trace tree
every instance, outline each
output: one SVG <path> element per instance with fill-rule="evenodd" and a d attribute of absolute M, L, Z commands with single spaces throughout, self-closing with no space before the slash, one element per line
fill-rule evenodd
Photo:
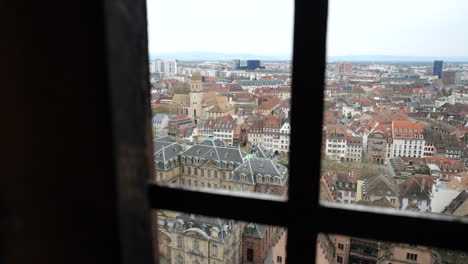
<path fill-rule="evenodd" d="M 160 105 L 160 106 L 156 108 L 155 113 L 156 114 L 169 114 L 170 112 L 169 106 L 167 105 Z"/>
<path fill-rule="evenodd" d="M 242 108 L 246 111 L 251 111 L 256 109 L 256 105 L 252 104 L 246 104 L 239 107 Z"/>

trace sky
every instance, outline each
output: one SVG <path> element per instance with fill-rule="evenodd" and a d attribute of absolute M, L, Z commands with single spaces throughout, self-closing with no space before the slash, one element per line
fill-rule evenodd
<path fill-rule="evenodd" d="M 429 56 L 468 56 L 468 0 L 329 0 L 327 56 L 364 55 Z M 290 54 L 292 50 L 294 0 L 148 0 L 148 29 L 150 53 L 165 53 L 195 51 L 230 53 L 269 54 Z"/>

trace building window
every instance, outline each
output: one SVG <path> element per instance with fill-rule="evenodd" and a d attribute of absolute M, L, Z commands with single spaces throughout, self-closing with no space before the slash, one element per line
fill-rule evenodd
<path fill-rule="evenodd" d="M 193 248 L 195 252 L 199 252 L 199 244 L 198 240 L 195 240 L 194 243 L 194 248 Z"/>
<path fill-rule="evenodd" d="M 177 264 L 184 264 L 184 261 L 182 256 L 180 255 L 178 255 L 177 258 Z"/>
<path fill-rule="evenodd" d="M 418 255 L 416 254 L 411 253 L 407 253 L 407 260 L 417 261 L 417 259 Z"/>
<path fill-rule="evenodd" d="M 277 256 L 277 263 L 282 263 L 282 256 Z"/>
<path fill-rule="evenodd" d="M 254 249 L 250 248 L 247 248 L 247 261 L 253 262 L 254 258 Z"/>
<path fill-rule="evenodd" d="M 340 243 L 338 243 L 338 247 L 341 251 L 342 250 L 344 249 L 344 245 Z"/>
<path fill-rule="evenodd" d="M 337 256 L 337 263 L 343 263 L 343 257 L 341 256 Z"/>
<path fill-rule="evenodd" d="M 215 257 L 217 257 L 218 252 L 218 248 L 217 245 L 213 245 L 212 248 L 212 255 Z"/>
<path fill-rule="evenodd" d="M 182 237 L 178 236 L 177 239 L 177 246 L 178 248 L 182 248 L 183 246 L 182 241 Z"/>

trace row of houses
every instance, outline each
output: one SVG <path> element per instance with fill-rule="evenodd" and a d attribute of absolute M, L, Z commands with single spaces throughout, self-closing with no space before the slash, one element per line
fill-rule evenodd
<path fill-rule="evenodd" d="M 452 214 L 457 210 L 457 215 L 468 215 L 468 201 L 465 197 L 468 186 L 468 175 L 465 173 L 460 173 L 451 180 L 445 180 L 425 174 L 418 174 L 403 178 L 395 177 L 384 173 L 362 176 L 352 172 L 345 172 L 327 171 L 322 174 L 322 182 L 324 185 L 322 192 L 330 194 L 328 195 L 330 201 L 346 204 L 358 204 L 370 206 L 385 207 L 423 212 L 442 213 L 447 213 Z M 456 199 L 459 196 L 464 199 L 462 203 L 458 203 Z"/>
<path fill-rule="evenodd" d="M 361 161 L 364 155 L 375 164 L 387 164 L 389 159 L 397 157 L 408 157 L 417 158 L 432 157 L 456 160 L 466 159 L 468 153 L 466 145 L 456 136 L 426 129 L 426 124 L 420 122 L 405 120 L 394 120 L 390 122 L 376 123 L 366 131 L 359 134 L 345 124 L 341 125 L 328 125 L 324 127 L 325 135 L 325 155 L 331 160 Z"/>

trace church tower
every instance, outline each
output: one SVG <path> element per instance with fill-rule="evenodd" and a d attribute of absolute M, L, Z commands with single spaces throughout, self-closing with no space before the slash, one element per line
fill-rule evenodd
<path fill-rule="evenodd" d="M 203 82 L 201 74 L 198 72 L 194 72 L 192 76 L 190 83 L 190 100 L 189 117 L 190 117 L 196 121 L 194 122 L 196 122 L 202 118 L 202 110 L 203 112 L 202 102 L 204 97 L 203 86 Z"/>

